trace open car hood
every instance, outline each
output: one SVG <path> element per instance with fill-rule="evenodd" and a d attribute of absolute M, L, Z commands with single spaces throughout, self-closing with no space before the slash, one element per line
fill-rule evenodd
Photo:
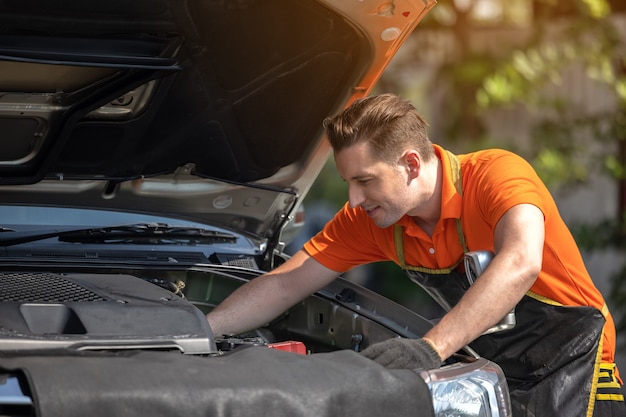
<path fill-rule="evenodd" d="M 435 2 L 431 0 L 400 0 L 393 2 L 362 0 L 230 0 L 68 0 L 61 3 L 42 0 L 5 0 L 0 6 L 0 204 L 25 204 L 110 209 L 162 215 L 233 228 L 263 238 L 275 236 L 299 204 L 331 152 L 321 126 L 322 119 L 368 93 L 398 48 Z"/>

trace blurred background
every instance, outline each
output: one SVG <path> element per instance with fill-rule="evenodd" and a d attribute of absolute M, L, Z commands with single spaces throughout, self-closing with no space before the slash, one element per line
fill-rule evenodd
<path fill-rule="evenodd" d="M 581 249 L 591 275 L 607 300 L 618 327 L 618 368 L 626 375 L 626 3 L 619 0 L 440 0 L 394 59 L 372 93 L 392 92 L 412 101 L 428 122 L 431 139 L 457 154 L 492 147 L 509 149 L 525 157 L 534 167 L 553 193 L 562 215 L 570 227 Z M 438 317 L 442 312 L 391 262 L 358 267 L 347 276 L 431 318 Z M 292 253 L 321 228 L 346 201 L 348 189 L 338 176 L 331 158 L 304 202 L 305 228 L 287 248 Z"/>

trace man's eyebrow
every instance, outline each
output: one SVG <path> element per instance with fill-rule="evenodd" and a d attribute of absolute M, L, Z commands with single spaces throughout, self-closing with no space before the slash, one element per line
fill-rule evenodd
<path fill-rule="evenodd" d="M 357 180 L 368 179 L 373 178 L 373 175 L 369 174 L 359 174 L 361 175 L 356 175 L 352 177 L 351 176 L 351 180 Z"/>

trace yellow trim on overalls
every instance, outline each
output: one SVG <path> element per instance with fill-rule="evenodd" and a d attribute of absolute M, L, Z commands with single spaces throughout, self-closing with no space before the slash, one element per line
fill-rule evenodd
<path fill-rule="evenodd" d="M 617 389 L 621 388 L 621 385 L 617 379 L 615 373 L 616 365 L 614 364 L 601 363 L 599 377 L 610 378 L 610 382 L 606 382 L 598 383 L 597 386 L 599 388 L 610 389 L 612 388 Z M 624 401 L 624 394 L 596 394 L 596 400 L 601 401 Z"/>
<path fill-rule="evenodd" d="M 602 363 L 603 341 L 604 338 L 601 335 L 595 359 L 594 370 L 592 377 L 592 384 L 589 397 L 586 417 L 592 417 L 596 400 L 623 400 L 623 395 L 611 394 L 597 394 L 598 387 L 608 387 L 603 384 L 599 384 L 598 380 L 603 369 L 608 369 L 615 368 L 615 364 L 608 364 Z M 554 306 L 564 306 L 564 305 L 547 297 L 528 291 L 526 295 L 538 301 Z M 609 313 L 608 307 L 605 303 L 600 310 L 601 314 L 606 318 Z M 617 387 L 621 386 L 616 380 L 614 376 L 613 378 Z M 601 333 L 604 334 L 604 327 Z M 608 377 L 608 371 L 603 371 L 606 372 Z"/>
<path fill-rule="evenodd" d="M 603 363 L 601 366 L 599 377 L 603 377 L 607 378 L 611 377 L 611 382 L 601 383 L 597 384 L 599 388 L 621 388 L 621 384 L 619 383 L 614 375 L 616 367 L 616 364 L 609 364 Z"/>
<path fill-rule="evenodd" d="M 533 298 L 538 301 L 555 306 L 564 306 L 564 305 L 547 297 L 543 296 L 542 296 L 531 291 L 529 291 L 525 294 L 527 295 L 532 298 Z M 605 303 L 600 310 L 599 310 L 605 319 L 608 318 L 609 310 L 607 304 Z"/>
<path fill-rule="evenodd" d="M 396 224 L 394 227 L 394 241 L 399 264 L 403 269 L 413 271 L 438 275 L 443 275 L 448 274 L 451 272 L 461 263 L 462 259 L 460 260 L 454 265 L 448 268 L 438 269 L 432 269 L 424 267 L 406 265 L 405 261 L 403 243 L 403 231 L 402 226 Z M 449 151 L 446 150 L 450 166 L 450 174 L 451 178 L 454 183 L 457 192 L 462 196 L 462 182 L 460 162 L 456 156 Z M 456 222 L 457 234 L 464 253 L 468 252 L 468 250 L 463 232 L 461 220 L 455 218 Z"/>
<path fill-rule="evenodd" d="M 624 401 L 624 396 L 621 394 L 597 394 L 596 396 L 596 400 L 599 401 Z"/>
<path fill-rule="evenodd" d="M 594 367 L 594 371 L 592 377 L 592 385 L 590 390 L 590 394 L 588 402 L 587 413 L 587 417 L 592 417 L 595 406 L 596 397 L 598 385 L 598 380 L 600 371 L 602 355 L 603 347 L 603 339 L 602 335 L 604 332 L 604 325 L 603 327 L 596 355 Z"/>
<path fill-rule="evenodd" d="M 531 291 L 527 291 L 526 295 L 538 301 L 554 306 L 564 306 L 564 305 L 556 301 L 550 299 L 544 296 L 542 296 Z"/>

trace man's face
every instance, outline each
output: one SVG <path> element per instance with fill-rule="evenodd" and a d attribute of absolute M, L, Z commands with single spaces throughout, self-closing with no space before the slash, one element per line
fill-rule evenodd
<path fill-rule="evenodd" d="M 349 203 L 352 208 L 361 207 L 378 227 L 384 228 L 392 225 L 413 208 L 414 197 L 410 191 L 411 178 L 407 169 L 400 158 L 397 164 L 391 164 L 377 159 L 373 156 L 369 146 L 366 142 L 361 142 L 342 150 L 334 155 L 337 168 L 340 176 L 347 182 Z"/>

